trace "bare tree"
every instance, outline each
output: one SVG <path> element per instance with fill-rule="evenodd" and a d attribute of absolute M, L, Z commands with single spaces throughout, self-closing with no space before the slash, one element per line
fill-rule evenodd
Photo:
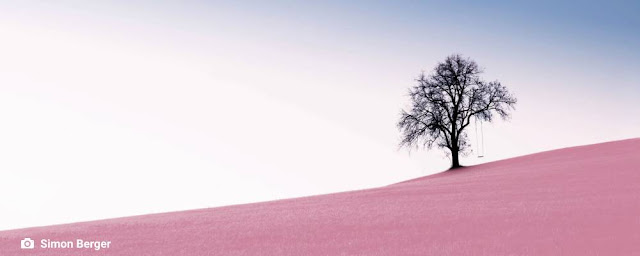
<path fill-rule="evenodd" d="M 402 110 L 400 120 L 397 125 L 403 135 L 399 146 L 414 147 L 424 146 L 430 149 L 434 144 L 439 148 L 445 148 L 450 151 L 452 163 L 451 169 L 461 167 L 458 156 L 465 151 L 469 145 L 465 130 L 471 122 L 472 116 L 480 120 L 491 122 L 496 114 L 505 119 L 510 116 L 509 110 L 514 109 L 517 100 L 499 81 L 489 82 L 482 81 L 479 76 L 482 72 L 475 61 L 457 54 L 447 57 L 444 62 L 438 64 L 430 75 L 426 76 L 423 72 L 417 80 L 417 84 L 409 89 L 409 94 L 412 104 L 408 111 Z"/>

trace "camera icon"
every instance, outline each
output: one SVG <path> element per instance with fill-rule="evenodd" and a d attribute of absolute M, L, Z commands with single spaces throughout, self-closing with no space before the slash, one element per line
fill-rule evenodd
<path fill-rule="evenodd" d="M 34 240 L 33 240 L 29 238 L 25 238 L 21 240 L 21 249 L 33 249 L 34 247 Z"/>

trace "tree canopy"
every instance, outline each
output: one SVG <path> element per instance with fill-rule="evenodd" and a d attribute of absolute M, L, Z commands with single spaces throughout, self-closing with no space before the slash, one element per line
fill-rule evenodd
<path fill-rule="evenodd" d="M 469 145 L 468 138 L 465 130 L 474 118 L 488 122 L 492 122 L 497 114 L 503 119 L 510 117 L 510 110 L 514 110 L 517 100 L 499 81 L 486 82 L 479 77 L 483 70 L 474 61 L 457 54 L 449 56 L 442 62 L 437 64 L 433 71 L 428 76 L 423 72 L 417 80 L 417 84 L 409 89 L 409 96 L 411 100 L 410 109 L 401 111 L 401 117 L 397 125 L 403 136 L 399 146 L 414 147 L 423 146 L 431 149 L 434 145 L 440 148 L 446 148 L 451 155 L 452 168 L 460 168 L 459 155 L 467 150 Z"/>

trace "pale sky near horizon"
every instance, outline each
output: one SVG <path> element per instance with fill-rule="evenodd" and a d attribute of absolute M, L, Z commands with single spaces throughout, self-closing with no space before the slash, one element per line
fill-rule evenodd
<path fill-rule="evenodd" d="M 480 4 L 463 1 L 407 2 L 271 2 L 137 1 L 62 1 L 54 4 L 43 1 L 0 1 L 0 32 L 0 194 L 0 230 L 271 200 L 381 186 L 445 170 L 450 162 L 440 150 L 398 150 L 399 132 L 395 126 L 401 108 L 408 103 L 407 91 L 421 71 L 429 71 L 449 54 L 460 53 L 473 59 L 485 69 L 484 79 L 501 81 L 519 99 L 511 121 L 484 125 L 485 158 L 472 154 L 462 159 L 462 164 L 470 165 L 558 148 L 640 137 L 640 55 L 639 4 L 631 2 L 587 1 L 577 5 L 569 2 L 503 3 L 492 1 Z M 475 150 L 474 127 L 470 127 L 471 141 Z"/>

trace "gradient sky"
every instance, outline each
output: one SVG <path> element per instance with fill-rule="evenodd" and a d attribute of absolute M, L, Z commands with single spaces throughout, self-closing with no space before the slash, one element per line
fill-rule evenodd
<path fill-rule="evenodd" d="M 399 133 L 395 127 L 401 107 L 408 105 L 407 91 L 421 71 L 429 71 L 452 52 L 471 57 L 485 68 L 485 80 L 500 80 L 519 100 L 511 121 L 484 124 L 485 158 L 469 154 L 461 163 L 469 165 L 552 149 L 640 136 L 640 50 L 640 6 L 639 2 L 585 1 L 580 3 L 551 1 L 515 2 L 440 1 L 436 2 L 308 1 L 235 2 L 84 1 L 0 1 L 0 32 L 0 194 L 0 229 L 17 228 L 268 200 L 380 186 L 445 170 L 450 162 L 440 150 L 398 151 Z"/>

